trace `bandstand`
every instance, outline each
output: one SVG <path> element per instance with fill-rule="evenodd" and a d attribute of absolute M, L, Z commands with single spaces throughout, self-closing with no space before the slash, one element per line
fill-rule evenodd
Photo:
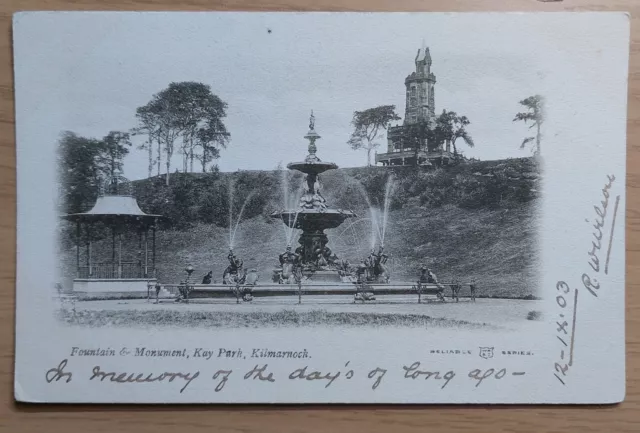
<path fill-rule="evenodd" d="M 104 183 L 97 200 L 92 209 L 84 213 L 67 214 L 62 217 L 75 224 L 76 262 L 76 273 L 73 283 L 73 291 L 80 296 L 93 297 L 118 297 L 147 296 L 149 286 L 156 284 L 156 231 L 161 215 L 147 214 L 141 210 L 134 196 L 132 183 L 122 176 L 117 175 L 110 178 Z M 96 256 L 104 258 L 109 236 L 111 241 L 110 250 L 110 258 L 96 260 Z M 131 251 L 131 246 L 137 242 L 137 251 Z M 123 239 L 128 247 L 123 250 Z"/>

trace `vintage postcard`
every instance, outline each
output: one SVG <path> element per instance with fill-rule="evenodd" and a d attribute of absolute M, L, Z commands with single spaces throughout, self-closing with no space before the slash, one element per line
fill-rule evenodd
<path fill-rule="evenodd" d="M 201 13 L 35 12 L 16 14 L 13 22 L 17 139 L 17 242 L 15 398 L 28 403 L 616 403 L 625 397 L 625 175 L 629 16 L 624 13 Z"/>

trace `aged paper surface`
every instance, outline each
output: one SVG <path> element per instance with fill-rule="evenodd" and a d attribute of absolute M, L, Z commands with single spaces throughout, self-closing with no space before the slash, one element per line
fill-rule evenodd
<path fill-rule="evenodd" d="M 624 399 L 624 283 L 625 135 L 629 22 L 624 13 L 535 14 L 49 13 L 18 13 L 14 18 L 18 186 L 18 246 L 15 396 L 17 400 L 34 402 L 553 403 L 613 403 Z"/>

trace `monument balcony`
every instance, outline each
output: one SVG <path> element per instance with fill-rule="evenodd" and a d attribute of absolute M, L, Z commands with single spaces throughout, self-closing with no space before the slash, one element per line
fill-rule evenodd
<path fill-rule="evenodd" d="M 413 158 L 417 155 L 413 149 L 405 149 L 403 150 L 395 150 L 391 152 L 384 153 L 380 153 L 375 155 L 375 163 L 379 162 L 398 159 L 409 158 Z M 431 151 L 427 152 L 423 151 L 419 151 L 417 154 L 419 158 L 425 158 L 430 160 L 437 159 L 449 159 L 453 158 L 453 154 L 445 150 L 439 150 L 435 151 Z"/>

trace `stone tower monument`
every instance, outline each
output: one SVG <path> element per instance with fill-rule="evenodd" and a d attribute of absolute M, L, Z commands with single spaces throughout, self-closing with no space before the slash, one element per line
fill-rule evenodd
<path fill-rule="evenodd" d="M 404 120 L 404 124 L 412 124 L 423 120 L 432 121 L 435 119 L 435 109 L 434 86 L 436 82 L 436 77 L 431 71 L 431 66 L 432 62 L 429 50 L 423 41 L 422 47 L 419 49 L 415 59 L 415 66 L 416 70 L 406 77 L 405 81 L 406 91 L 406 103 Z"/>

